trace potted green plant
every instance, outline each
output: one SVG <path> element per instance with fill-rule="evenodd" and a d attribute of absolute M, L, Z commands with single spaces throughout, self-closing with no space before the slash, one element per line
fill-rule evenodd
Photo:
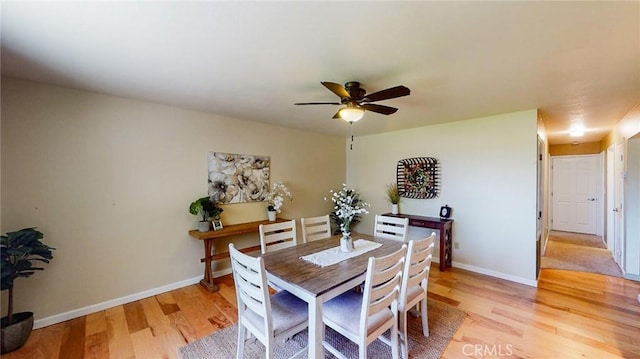
<path fill-rule="evenodd" d="M 386 192 L 387 200 L 391 203 L 392 207 L 392 214 L 398 214 L 399 212 L 398 207 L 400 199 L 399 191 L 398 188 L 397 184 L 393 183 L 386 186 Z"/>
<path fill-rule="evenodd" d="M 223 209 L 216 204 L 210 197 L 203 197 L 196 200 L 190 204 L 189 208 L 189 212 L 194 215 L 202 215 L 202 220 L 198 224 L 198 230 L 201 232 L 207 232 L 210 228 L 210 218 L 219 219 L 219 215 L 223 212 Z"/>
<path fill-rule="evenodd" d="M 53 258 L 52 253 L 53 248 L 46 245 L 40 241 L 45 236 L 35 228 L 25 228 L 18 231 L 8 233 L 1 236 L 0 244 L 1 250 L 1 290 L 8 290 L 8 305 L 7 316 L 1 318 L 1 353 L 7 353 L 22 347 L 28 338 L 33 327 L 33 312 L 25 312 L 13 313 L 13 289 L 15 279 L 21 277 L 28 278 L 37 271 L 41 271 L 45 268 L 34 266 L 35 262 L 41 262 L 48 263 Z"/>

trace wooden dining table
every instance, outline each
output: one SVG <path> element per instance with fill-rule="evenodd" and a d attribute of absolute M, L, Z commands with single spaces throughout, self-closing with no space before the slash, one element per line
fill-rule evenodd
<path fill-rule="evenodd" d="M 308 303 L 309 311 L 308 346 L 309 358 L 324 358 L 323 337 L 322 304 L 326 301 L 352 289 L 364 281 L 369 257 L 380 257 L 391 253 L 399 249 L 404 244 L 401 242 L 352 232 L 352 240 L 365 239 L 383 244 L 378 248 L 328 266 L 322 267 L 302 259 L 300 257 L 325 250 L 334 247 L 339 247 L 340 235 L 328 238 L 310 242 L 268 253 L 262 255 L 267 273 L 268 280 L 274 285 L 295 295 Z"/>

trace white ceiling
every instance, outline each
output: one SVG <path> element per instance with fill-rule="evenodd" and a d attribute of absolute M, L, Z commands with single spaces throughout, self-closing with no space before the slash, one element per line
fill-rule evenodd
<path fill-rule="evenodd" d="M 337 97 L 319 83 L 360 81 L 368 93 L 403 84 L 411 89 L 411 95 L 379 103 L 400 108 L 395 115 L 386 116 L 368 112 L 353 128 L 358 136 L 535 108 L 539 108 L 551 145 L 575 141 L 567 136 L 571 122 L 582 120 L 587 131 L 581 142 L 600 141 L 622 117 L 640 101 L 640 1 L 615 2 L 199 2 L 1 2 L 1 57 L 2 75 L 182 107 L 237 118 L 338 135 L 349 135 L 349 124 L 331 118 L 339 106 L 293 106 L 295 102 L 336 101 Z"/>

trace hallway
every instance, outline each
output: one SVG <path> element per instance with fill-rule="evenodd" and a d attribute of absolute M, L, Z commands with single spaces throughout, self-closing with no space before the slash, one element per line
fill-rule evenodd
<path fill-rule="evenodd" d="M 596 273 L 617 277 L 622 277 L 622 272 L 613 259 L 611 251 L 607 250 L 605 245 L 599 236 L 575 233 L 556 231 L 550 231 L 549 238 L 545 252 L 541 260 L 541 268 L 566 270 Z"/>

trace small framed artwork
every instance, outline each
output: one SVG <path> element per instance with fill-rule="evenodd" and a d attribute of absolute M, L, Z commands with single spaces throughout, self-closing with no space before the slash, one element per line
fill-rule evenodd
<path fill-rule="evenodd" d="M 398 191 L 401 197 L 419 199 L 429 199 L 438 197 L 440 182 L 439 163 L 436 158 L 428 157 L 417 157 L 400 160 L 397 164 L 397 179 Z"/>
<path fill-rule="evenodd" d="M 223 226 L 221 220 L 217 219 L 219 220 L 212 220 L 213 230 L 215 231 L 223 229 Z"/>

